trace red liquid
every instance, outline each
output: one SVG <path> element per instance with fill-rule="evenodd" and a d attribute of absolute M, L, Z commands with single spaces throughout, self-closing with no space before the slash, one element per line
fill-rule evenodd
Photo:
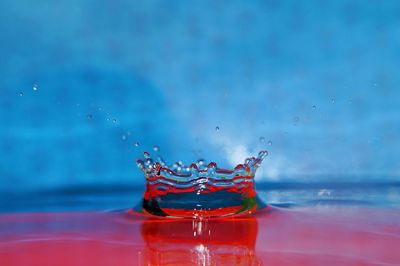
<path fill-rule="evenodd" d="M 117 213 L 77 213 L 20 214 L 0 215 L 0 266 L 15 265 L 142 265 L 400 265 L 400 211 L 383 209 L 331 208 L 309 208 L 298 210 L 276 210 L 260 212 L 253 216 L 209 220 L 171 219 L 152 219 Z"/>

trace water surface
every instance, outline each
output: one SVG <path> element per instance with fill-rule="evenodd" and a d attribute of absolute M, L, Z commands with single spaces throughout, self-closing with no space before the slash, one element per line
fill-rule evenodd
<path fill-rule="evenodd" d="M 322 188 L 314 184 L 308 189 L 302 185 L 269 189 L 259 189 L 259 196 L 270 202 L 275 202 L 272 207 L 250 215 L 220 219 L 179 219 L 175 220 L 127 214 L 126 209 L 110 211 L 114 206 L 131 207 L 135 198 L 128 189 L 119 193 L 93 190 L 91 196 L 65 189 L 64 194 L 48 195 L 32 201 L 30 205 L 23 207 L 21 203 L 11 205 L 21 212 L 12 213 L 5 211 L 0 216 L 0 265 L 184 265 L 399 265 L 400 255 L 396 250 L 400 243 L 400 210 L 397 205 L 400 189 L 395 185 L 363 187 L 358 188 L 334 186 Z M 43 212 L 47 210 L 56 210 L 56 205 L 65 211 Z M 95 203 L 104 205 L 95 207 Z M 50 198 L 54 200 L 52 206 Z"/>

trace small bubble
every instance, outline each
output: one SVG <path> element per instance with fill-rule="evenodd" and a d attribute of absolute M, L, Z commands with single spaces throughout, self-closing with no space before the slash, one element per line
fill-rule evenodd
<path fill-rule="evenodd" d="M 24 94 L 25 93 L 21 92 L 19 94 L 20 97 L 24 96 Z"/>
<path fill-rule="evenodd" d="M 34 84 L 32 88 L 34 91 L 37 91 L 39 88 L 37 84 Z"/>
<path fill-rule="evenodd" d="M 316 105 L 313 105 L 312 108 L 315 109 L 316 109 Z"/>
<path fill-rule="evenodd" d="M 87 114 L 87 116 L 86 116 L 88 120 L 90 120 L 94 117 L 93 116 L 92 114 Z"/>
<path fill-rule="evenodd" d="M 215 129 L 217 132 L 221 129 L 220 128 L 219 126 L 216 126 Z"/>
<path fill-rule="evenodd" d="M 107 116 L 106 121 L 110 121 L 110 118 L 108 117 Z"/>
<path fill-rule="evenodd" d="M 114 124 L 117 123 L 117 119 L 114 118 L 112 121 Z"/>
<path fill-rule="evenodd" d="M 135 147 L 139 147 L 140 145 L 140 143 L 139 142 L 135 142 L 134 145 Z"/>
<path fill-rule="evenodd" d="M 98 111 L 102 111 L 102 107 L 100 105 L 98 108 Z"/>
<path fill-rule="evenodd" d="M 124 141 L 128 140 L 127 139 L 127 136 L 126 135 L 122 135 L 121 139 Z"/>
<path fill-rule="evenodd" d="M 332 98 L 331 101 L 332 104 L 335 104 L 335 99 Z"/>
<path fill-rule="evenodd" d="M 127 135 L 130 136 L 131 134 L 130 130 L 129 132 L 128 130 Z"/>
<path fill-rule="evenodd" d="M 157 152 L 159 151 L 159 148 L 156 144 L 153 148 L 154 151 Z"/>
<path fill-rule="evenodd" d="M 269 147 L 270 146 L 272 146 L 272 141 L 270 139 L 268 142 Z"/>
<path fill-rule="evenodd" d="M 260 142 L 263 143 L 265 142 L 265 137 L 261 136 L 259 139 Z"/>

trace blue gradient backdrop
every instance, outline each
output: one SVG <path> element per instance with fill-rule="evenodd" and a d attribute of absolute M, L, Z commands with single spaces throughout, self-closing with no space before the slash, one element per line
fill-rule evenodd
<path fill-rule="evenodd" d="M 150 150 L 157 144 L 166 161 L 182 160 L 186 162 L 202 157 L 228 167 L 263 148 L 269 150 L 270 154 L 257 178 L 262 181 L 322 181 L 326 182 L 345 181 L 399 181 L 400 123 L 400 1 L 357 1 L 186 1 L 22 0 L 1 0 L 0 8 L 0 191 L 13 192 L 75 186 L 130 184 L 141 188 L 142 177 L 134 162 L 144 150 Z M 39 90 L 32 90 L 35 83 Z"/>

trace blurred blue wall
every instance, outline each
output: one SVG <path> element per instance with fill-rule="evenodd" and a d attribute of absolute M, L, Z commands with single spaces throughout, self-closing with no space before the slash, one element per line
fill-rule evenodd
<path fill-rule="evenodd" d="M 260 149 L 268 149 L 270 154 L 257 178 L 264 180 L 301 180 L 391 181 L 399 180 L 400 94 L 400 1 L 273 1 L 166 1 L 36 0 L 1 0 L 0 8 L 0 190 L 42 189 L 68 185 L 134 183 L 140 184 L 142 178 L 134 163 L 143 151 L 158 145 L 165 159 L 171 162 L 178 160 L 186 162 L 201 157 L 229 166 L 242 161 L 246 155 L 255 153 Z M 39 90 L 32 90 L 36 83 Z"/>

